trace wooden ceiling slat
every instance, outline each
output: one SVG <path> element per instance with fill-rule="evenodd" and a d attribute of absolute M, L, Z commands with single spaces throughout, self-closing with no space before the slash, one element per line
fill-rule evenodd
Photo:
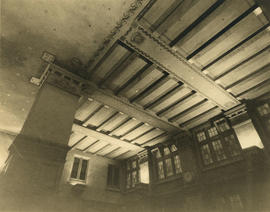
<path fill-rule="evenodd" d="M 246 0 L 227 0 L 211 13 L 210 15 L 206 17 L 204 21 L 200 23 L 186 36 L 179 41 L 176 45 L 181 48 L 190 55 L 197 49 L 215 35 L 227 26 L 234 20 L 247 10 L 250 7 Z"/>
<path fill-rule="evenodd" d="M 217 62 L 205 70 L 209 73 L 208 75 L 213 78 L 217 79 L 221 77 L 225 74 L 242 64 L 264 51 L 266 47 L 270 45 L 270 34 L 264 28 L 264 30 L 248 41 L 243 45 L 238 48 L 234 49 L 233 51 L 226 55 Z"/>
<path fill-rule="evenodd" d="M 267 21 L 265 18 L 265 23 L 262 23 L 260 19 L 253 13 L 251 13 L 243 19 L 237 24 L 209 45 L 196 55 L 193 59 L 197 62 L 204 66 L 208 64 L 223 54 L 231 49 L 243 40 L 251 35 L 255 32 L 263 27 L 263 25 L 267 23 Z"/>

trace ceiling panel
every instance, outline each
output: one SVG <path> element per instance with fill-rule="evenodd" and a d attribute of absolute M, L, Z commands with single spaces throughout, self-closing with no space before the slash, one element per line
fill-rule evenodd
<path fill-rule="evenodd" d="M 255 75 L 257 76 L 252 76 L 252 78 L 250 79 L 248 79 L 238 84 L 231 88 L 230 89 L 235 96 L 236 94 L 236 96 L 241 93 L 248 89 L 249 89 L 258 84 L 270 78 L 270 67 L 267 68 L 269 69 L 264 71 L 257 74 Z"/>
<path fill-rule="evenodd" d="M 149 140 L 154 138 L 164 133 L 165 132 L 159 129 L 156 129 L 144 135 L 133 141 L 134 142 L 138 144 L 142 144 Z"/>
<path fill-rule="evenodd" d="M 68 146 L 72 146 L 78 142 L 78 141 L 84 137 L 86 136 L 83 134 L 72 132 L 72 133 L 69 139 Z"/>
<path fill-rule="evenodd" d="M 91 100 L 87 100 L 77 111 L 75 115 L 75 119 L 82 121 L 83 121 L 93 112 L 102 105 L 99 102 Z"/>
<path fill-rule="evenodd" d="M 233 27 L 227 31 L 216 40 L 200 52 L 194 57 L 193 58 L 202 65 L 204 66 L 211 62 L 218 57 L 224 53 L 229 50 L 243 40 L 263 26 L 263 25 L 267 23 L 266 18 L 264 23 L 253 13 L 251 13 Z"/>
<path fill-rule="evenodd" d="M 190 129 L 203 123 L 207 121 L 211 118 L 221 113 L 221 110 L 218 108 L 216 108 L 207 112 L 201 116 L 191 121 L 186 123 L 184 126 L 185 127 L 188 129 Z"/>
<path fill-rule="evenodd" d="M 111 90 L 115 91 L 125 84 L 130 78 L 131 78 L 140 70 L 147 64 L 145 61 L 138 57 L 135 58 L 135 59 L 131 61 L 129 65 L 122 70 L 120 72 L 118 77 L 114 77 L 111 81 L 107 83 L 107 85 Z M 121 73 L 121 77 L 120 75 Z"/>
<path fill-rule="evenodd" d="M 265 83 L 261 86 L 257 87 L 257 88 L 252 90 L 247 93 L 244 94 L 240 96 L 243 99 L 253 99 L 262 95 L 270 91 L 270 81 L 268 80 L 269 81 Z"/>
<path fill-rule="evenodd" d="M 129 151 L 131 151 L 125 148 L 122 148 L 118 149 L 118 150 L 111 153 L 105 156 L 109 158 L 114 158 L 119 156 L 122 155 L 122 154 L 128 152 Z"/>
<path fill-rule="evenodd" d="M 251 56 L 260 51 L 267 46 L 270 45 L 270 32 L 266 30 L 264 30 L 261 32 L 237 49 L 233 51 L 229 54 L 225 56 L 220 60 L 205 70 L 210 73 L 208 74 L 213 78 L 214 78 L 227 71 Z"/>
<path fill-rule="evenodd" d="M 225 27 L 231 22 L 239 16 L 246 10 L 251 6 L 244 0 L 227 0 L 214 11 L 192 30 L 190 33 L 177 43 L 177 46 L 181 47 L 184 51 L 190 54 L 199 47 L 220 31 Z"/>
<path fill-rule="evenodd" d="M 131 119 L 124 124 L 122 125 L 118 128 L 112 132 L 111 133 L 111 134 L 116 136 L 120 136 L 124 134 L 130 130 L 135 127 L 139 124 L 141 123 L 141 122 L 133 118 Z"/>
<path fill-rule="evenodd" d="M 96 82 L 105 77 L 105 76 L 122 58 L 127 57 L 128 53 L 129 54 L 131 53 L 125 48 L 119 45 L 117 45 L 113 50 L 106 58 L 101 65 L 94 69 L 94 73 L 92 73 L 92 80 Z"/>
<path fill-rule="evenodd" d="M 136 83 L 132 86 L 128 87 L 130 88 L 123 92 L 122 91 L 122 95 L 129 99 L 131 99 L 133 98 L 140 93 L 146 88 L 157 80 L 164 75 L 163 74 L 161 71 L 160 71 L 156 69 L 152 70 L 153 69 L 148 69 L 141 75 L 136 79 Z"/>
<path fill-rule="evenodd" d="M 179 100 L 192 91 L 190 90 L 192 89 L 190 89 L 186 87 L 182 87 L 178 89 L 177 92 L 176 92 L 172 95 L 170 95 L 170 97 L 163 99 L 165 100 L 159 103 L 159 104 L 152 108 L 150 109 L 156 112 L 158 112 Z"/>
<path fill-rule="evenodd" d="M 141 105 L 144 106 L 149 103 L 154 101 L 160 97 L 161 96 L 165 94 L 172 89 L 178 85 L 178 84 L 174 79 L 170 79 L 156 89 L 149 93 L 149 95 L 148 95 L 136 102 Z"/>
<path fill-rule="evenodd" d="M 104 106 L 98 111 L 85 123 L 86 125 L 97 126 L 101 125 L 103 122 L 115 113 L 115 110 L 111 108 L 108 106 Z"/>
<path fill-rule="evenodd" d="M 177 13 L 177 18 L 171 26 L 165 30 L 165 36 L 171 40 L 175 39 L 177 35 L 178 35 L 182 32 L 190 25 L 202 14 L 213 4 L 217 1 L 215 0 L 202 0 L 204 1 L 199 0 L 196 0 L 192 1 L 184 1 L 184 3 L 179 6 Z M 165 22 L 164 25 L 166 24 Z M 161 33 L 163 32 L 162 30 Z"/>
<path fill-rule="evenodd" d="M 242 78 L 250 74 L 264 66 L 268 64 L 270 60 L 270 48 L 268 48 L 268 50 L 258 55 L 242 65 L 235 69 L 231 72 L 219 79 L 220 83 L 225 87 L 226 87 L 237 81 Z"/>
<path fill-rule="evenodd" d="M 118 113 L 114 118 L 110 120 L 102 127 L 101 126 L 101 130 L 110 132 L 111 131 L 120 124 L 125 121 L 128 117 L 127 115 L 122 113 Z"/>
<path fill-rule="evenodd" d="M 109 145 L 105 147 L 97 153 L 98 155 L 103 156 L 112 151 L 118 149 L 116 148 L 120 148 L 116 145 Z"/>
<path fill-rule="evenodd" d="M 93 137 L 89 137 L 89 136 L 85 138 L 81 141 L 80 142 L 77 146 L 76 144 L 76 149 L 83 150 L 97 141 L 97 139 Z"/>
<path fill-rule="evenodd" d="M 164 1 L 156 1 L 154 4 L 148 11 L 144 16 L 144 19 L 151 25 L 155 23 L 162 14 L 166 12 L 166 10 L 168 10 L 175 1 L 176 0 L 168 0 Z M 158 14 L 157 12 L 158 10 Z"/>
<path fill-rule="evenodd" d="M 144 124 L 142 125 L 129 133 L 121 138 L 122 139 L 130 141 L 146 132 L 153 128 L 154 127 L 147 125 L 149 124 Z"/>
<path fill-rule="evenodd" d="M 156 144 L 165 142 L 170 140 L 170 136 L 168 135 L 162 135 L 158 137 L 157 138 L 152 140 L 148 142 L 141 146 L 152 146 Z"/>
<path fill-rule="evenodd" d="M 195 94 L 190 97 L 185 100 L 187 101 L 181 102 L 174 107 L 172 108 L 174 109 L 170 110 L 169 111 L 164 113 L 164 116 L 168 119 L 182 112 L 187 109 L 193 105 L 194 105 L 203 100 L 204 98 L 197 94 Z"/>
<path fill-rule="evenodd" d="M 197 109 L 195 110 L 190 111 L 192 112 L 184 113 L 186 114 L 182 116 L 175 120 L 176 123 L 180 124 L 186 122 L 191 119 L 212 108 L 216 106 L 210 102 L 207 102 L 201 106 Z"/>
<path fill-rule="evenodd" d="M 99 150 L 106 146 L 107 144 L 108 146 L 108 143 L 104 141 L 98 141 L 98 142 L 92 145 L 87 151 L 88 152 L 95 153 Z"/>

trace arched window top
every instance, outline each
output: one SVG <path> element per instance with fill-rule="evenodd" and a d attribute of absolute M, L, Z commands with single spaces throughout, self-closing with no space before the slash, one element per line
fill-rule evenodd
<path fill-rule="evenodd" d="M 174 152 L 178 150 L 176 146 L 174 144 L 170 146 L 171 152 Z"/>
<path fill-rule="evenodd" d="M 170 153 L 170 149 L 167 147 L 165 147 L 164 150 L 164 155 L 169 155 Z"/>

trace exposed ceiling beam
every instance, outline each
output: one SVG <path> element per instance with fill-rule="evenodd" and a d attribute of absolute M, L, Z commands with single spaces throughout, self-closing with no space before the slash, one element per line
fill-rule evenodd
<path fill-rule="evenodd" d="M 143 150 L 143 148 L 138 146 L 121 140 L 104 134 L 88 128 L 86 128 L 77 124 L 73 124 L 72 129 L 72 131 L 78 133 L 93 137 L 99 140 L 105 141 L 113 145 L 117 145 L 121 147 L 129 149 L 133 151 L 139 151 Z"/>
<path fill-rule="evenodd" d="M 52 63 L 50 69 L 59 72 L 68 77 L 79 82 L 79 83 L 84 84 L 83 94 L 95 100 L 104 105 L 108 105 L 112 108 L 129 116 L 135 118 L 143 123 L 147 123 L 152 126 L 163 130 L 169 132 L 177 132 L 183 128 L 178 126 L 174 123 L 169 123 L 165 118 L 159 117 L 153 112 L 144 110 L 142 107 L 136 106 L 130 103 L 127 99 L 115 96 L 112 91 L 98 88 L 96 84 L 88 80 L 86 80 Z"/>
<path fill-rule="evenodd" d="M 203 74 L 200 69 L 188 62 L 185 58 L 174 51 L 166 44 L 152 35 L 153 34 L 140 26 L 132 28 L 129 34 L 122 40 L 129 46 L 134 49 L 155 64 L 160 67 L 178 80 L 183 82 L 191 88 L 201 94 L 224 110 L 227 110 L 241 103 L 229 93 L 225 90 L 219 86 L 212 80 L 208 77 Z M 138 43 L 134 37 L 140 36 L 142 41 Z M 200 83 L 193 83 L 198 82 Z"/>

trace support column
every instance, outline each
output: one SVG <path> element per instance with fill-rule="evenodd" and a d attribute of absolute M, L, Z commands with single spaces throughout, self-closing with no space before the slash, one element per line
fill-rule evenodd
<path fill-rule="evenodd" d="M 5 172 L 1 173 L 0 184 L 0 210 L 6 211 L 21 209 L 23 211 L 39 211 L 46 205 L 47 209 L 50 205 L 50 196 L 54 195 L 60 180 L 65 161 L 66 156 L 68 149 L 68 143 L 75 113 L 77 108 L 80 95 L 80 87 L 74 84 L 70 76 L 66 77 L 64 73 L 53 71 L 48 68 L 47 77 L 43 84 L 40 88 L 36 98 L 20 133 L 15 139 L 9 150 L 10 154 L 6 163 Z"/>

